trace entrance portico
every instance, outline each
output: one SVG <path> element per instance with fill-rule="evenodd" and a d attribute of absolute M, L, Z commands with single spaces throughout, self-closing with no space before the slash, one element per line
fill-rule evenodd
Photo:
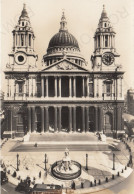
<path fill-rule="evenodd" d="M 42 105 L 37 107 L 31 106 L 29 104 L 28 111 L 28 131 L 31 132 L 35 131 L 40 132 L 47 132 L 51 131 L 55 132 L 59 132 L 63 131 L 68 132 L 79 132 L 98 131 L 99 121 L 97 116 L 96 118 L 96 114 L 98 114 L 98 108 L 96 107 L 91 107 L 88 105 L 78 105 L 80 106 L 74 105 L 70 105 L 66 106 L 62 105 L 55 106 L 57 105 L 46 105 Z"/>

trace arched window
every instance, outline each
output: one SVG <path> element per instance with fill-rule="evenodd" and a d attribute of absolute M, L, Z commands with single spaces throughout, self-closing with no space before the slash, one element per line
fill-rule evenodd
<path fill-rule="evenodd" d="M 107 23 L 105 23 L 104 26 L 107 27 Z"/>
<path fill-rule="evenodd" d="M 22 26 L 24 26 L 24 22 L 22 22 Z"/>

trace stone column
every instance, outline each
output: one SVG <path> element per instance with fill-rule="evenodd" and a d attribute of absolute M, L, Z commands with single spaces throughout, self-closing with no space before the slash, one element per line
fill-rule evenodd
<path fill-rule="evenodd" d="M 33 96 L 36 96 L 36 78 L 34 76 L 33 81 Z"/>
<path fill-rule="evenodd" d="M 103 111 L 102 107 L 99 107 L 99 131 L 103 131 L 104 125 L 104 118 Z"/>
<path fill-rule="evenodd" d="M 16 81 L 14 79 L 14 98 L 16 95 Z"/>
<path fill-rule="evenodd" d="M 25 79 L 24 88 L 24 97 L 26 97 L 26 81 Z"/>
<path fill-rule="evenodd" d="M 31 107 L 28 107 L 28 131 L 31 132 Z"/>
<path fill-rule="evenodd" d="M 95 110 L 95 130 L 98 131 L 98 107 L 96 107 Z"/>
<path fill-rule="evenodd" d="M 113 48 L 113 42 L 112 44 L 113 39 L 111 34 L 111 48 Z"/>
<path fill-rule="evenodd" d="M 122 120 L 121 115 L 122 117 L 121 112 L 121 107 L 119 105 L 117 108 L 117 117 L 116 117 L 117 119 L 116 123 L 117 121 L 117 131 L 120 130 L 121 130 L 121 122 Z"/>
<path fill-rule="evenodd" d="M 35 95 L 37 98 L 37 77 L 35 77 Z"/>
<path fill-rule="evenodd" d="M 76 132 L 76 107 L 73 107 L 73 131 Z"/>
<path fill-rule="evenodd" d="M 58 107 L 59 113 L 58 128 L 59 133 L 61 130 L 61 107 Z"/>
<path fill-rule="evenodd" d="M 11 97 L 14 98 L 14 79 L 11 79 L 10 83 L 11 81 Z"/>
<path fill-rule="evenodd" d="M 8 98 L 9 96 L 9 79 L 8 77 L 7 85 L 7 89 L 8 93 L 7 91 L 8 94 Z"/>
<path fill-rule="evenodd" d="M 73 131 L 72 130 L 72 107 L 69 107 L 69 132 Z"/>
<path fill-rule="evenodd" d="M 97 89 L 97 78 L 94 78 L 94 97 L 96 97 Z"/>
<path fill-rule="evenodd" d="M 82 107 L 82 132 L 85 132 L 85 107 Z"/>
<path fill-rule="evenodd" d="M 83 75 L 82 80 L 82 85 L 83 93 L 83 97 L 85 97 L 85 77 Z"/>
<path fill-rule="evenodd" d="M 108 43 L 107 44 L 108 46 L 106 47 L 109 47 L 109 34 L 108 36 L 108 40 L 107 38 Z"/>
<path fill-rule="evenodd" d="M 94 37 L 94 50 L 96 50 L 96 41 Z"/>
<path fill-rule="evenodd" d="M 19 95 L 19 86 L 17 82 L 16 87 L 16 92 L 18 98 Z"/>
<path fill-rule="evenodd" d="M 87 97 L 89 97 L 89 77 L 87 77 Z"/>
<path fill-rule="evenodd" d="M 59 77 L 59 97 L 61 97 L 61 77 Z"/>
<path fill-rule="evenodd" d="M 49 120 L 48 107 L 45 107 L 46 116 L 46 120 L 45 127 L 47 133 L 49 130 Z"/>
<path fill-rule="evenodd" d="M 119 79 L 117 79 L 116 82 L 116 96 L 118 100 L 119 94 Z"/>
<path fill-rule="evenodd" d="M 75 98 L 76 96 L 76 77 L 74 77 L 73 84 L 73 92 L 74 90 L 73 95 Z"/>
<path fill-rule="evenodd" d="M 55 97 L 57 97 L 57 77 L 55 77 Z"/>
<path fill-rule="evenodd" d="M 103 43 L 102 38 L 103 38 L 101 34 L 100 37 L 100 47 L 103 48 Z"/>
<path fill-rule="evenodd" d="M 48 97 L 49 96 L 48 91 L 48 76 L 46 76 L 46 97 Z"/>
<path fill-rule="evenodd" d="M 54 129 L 56 133 L 57 131 L 57 107 L 54 107 L 55 118 L 54 123 L 54 128 L 56 129 Z"/>
<path fill-rule="evenodd" d="M 41 77 L 41 83 L 42 95 L 41 97 L 44 98 L 44 77 Z"/>
<path fill-rule="evenodd" d="M 31 78 L 32 84 L 32 98 L 33 96 L 33 77 Z"/>
<path fill-rule="evenodd" d="M 72 77 L 69 77 L 69 97 L 72 97 Z"/>
<path fill-rule="evenodd" d="M 111 49 L 111 35 L 109 35 L 109 46 Z"/>
<path fill-rule="evenodd" d="M 44 107 L 41 107 L 41 132 L 44 132 Z"/>
<path fill-rule="evenodd" d="M 90 131 L 89 130 L 89 107 L 86 107 L 86 132 Z"/>
<path fill-rule="evenodd" d="M 32 125 L 32 132 L 35 131 L 35 107 L 32 107 L 32 123 L 31 121 Z"/>

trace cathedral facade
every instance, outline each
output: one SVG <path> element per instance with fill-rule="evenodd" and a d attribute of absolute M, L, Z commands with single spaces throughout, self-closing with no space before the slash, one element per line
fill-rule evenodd
<path fill-rule="evenodd" d="M 6 124 L 4 129 L 6 133 L 15 134 L 15 136 L 22 136 L 28 132 L 32 133 L 33 132 L 41 133 L 52 132 L 91 132 L 103 131 L 106 135 L 112 136 L 118 133 L 122 133 L 124 128 L 122 117 L 124 103 L 123 86 L 123 72 L 119 61 L 120 55 L 116 52 L 115 43 L 115 33 L 111 25 L 104 6 L 94 37 L 94 51 L 90 62 L 92 67 L 91 71 L 87 69 L 85 60 L 81 54 L 77 39 L 67 30 L 67 23 L 64 12 L 62 15 L 59 32 L 54 35 L 49 42 L 46 55 L 43 56 L 42 64 L 42 68 L 40 71 L 37 66 L 38 56 L 34 50 L 34 45 L 35 37 L 26 8 L 25 3 L 18 22 L 13 31 L 13 46 L 12 51 L 9 55 L 9 62 L 6 66 L 5 71 L 5 77 L 6 85 L 4 97 L 5 113 L 5 120 Z"/>

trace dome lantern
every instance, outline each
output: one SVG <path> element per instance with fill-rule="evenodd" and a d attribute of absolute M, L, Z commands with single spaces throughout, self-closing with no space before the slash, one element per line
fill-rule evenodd
<path fill-rule="evenodd" d="M 62 31 L 67 31 L 67 23 L 64 12 L 63 10 L 61 21 L 60 24 L 60 28 L 59 32 Z"/>

